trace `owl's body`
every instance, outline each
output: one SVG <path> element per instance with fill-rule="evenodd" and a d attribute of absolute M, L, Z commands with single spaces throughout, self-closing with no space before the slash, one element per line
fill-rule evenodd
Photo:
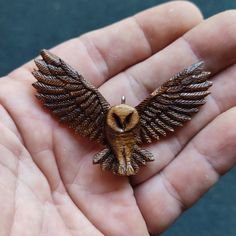
<path fill-rule="evenodd" d="M 114 154 L 118 161 L 117 171 L 119 175 L 135 175 L 135 170 L 132 165 L 131 162 L 135 145 L 138 143 L 138 139 L 140 126 L 140 118 L 138 113 L 136 109 L 132 107 L 125 104 L 120 104 L 122 105 L 115 106 L 109 109 L 106 118 L 105 132 L 107 141 L 112 149 Z"/>
<path fill-rule="evenodd" d="M 178 127 L 182 126 L 184 122 L 191 120 L 191 114 L 198 112 L 200 106 L 206 102 L 205 97 L 210 93 L 207 89 L 211 87 L 212 83 L 206 79 L 210 76 L 210 72 L 204 71 L 204 62 L 199 62 L 194 64 L 174 76 L 165 82 L 138 105 L 134 107 L 124 104 L 111 107 L 110 105 L 94 86 L 93 86 L 81 75 L 62 60 L 56 56 L 45 50 L 41 50 L 42 59 L 36 59 L 35 62 L 38 69 L 32 72 L 37 81 L 33 85 L 37 90 L 36 97 L 44 102 L 44 106 L 51 110 L 60 120 L 65 123 L 77 133 L 101 144 L 106 147 L 94 156 L 93 161 L 94 164 L 100 164 L 103 170 L 110 170 L 115 174 L 126 176 L 135 175 L 139 170 L 140 166 L 146 165 L 146 163 L 154 160 L 152 154 L 146 150 L 139 147 L 139 145 L 159 140 L 162 136 L 166 136 L 168 132 L 172 132 Z"/>

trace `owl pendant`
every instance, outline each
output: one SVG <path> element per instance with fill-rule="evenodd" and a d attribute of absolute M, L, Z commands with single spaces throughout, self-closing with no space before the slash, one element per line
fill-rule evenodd
<path fill-rule="evenodd" d="M 123 96 L 121 104 L 111 107 L 99 91 L 86 80 L 76 71 L 61 59 L 46 50 L 41 50 L 42 59 L 36 59 L 35 63 L 38 69 L 31 72 L 37 81 L 33 85 L 37 92 L 36 97 L 43 101 L 45 107 L 58 117 L 60 121 L 65 123 L 77 133 L 101 144 L 106 147 L 93 157 L 93 164 L 100 164 L 103 170 L 109 170 L 116 174 L 123 176 L 129 176 L 137 174 L 141 166 L 146 165 L 146 163 L 154 160 L 153 155 L 148 151 L 140 147 L 141 144 L 150 143 L 157 140 L 171 132 L 175 131 L 177 127 L 183 126 L 184 122 L 191 120 L 191 116 L 198 111 L 200 106 L 206 102 L 205 98 L 210 93 L 208 89 L 212 86 L 212 82 L 207 80 L 210 76 L 210 72 L 204 70 L 204 62 L 199 62 L 192 65 L 181 72 L 175 75 L 164 83 L 138 105 L 134 107 L 125 104 L 125 99 Z"/>
<path fill-rule="evenodd" d="M 118 173 L 120 175 L 134 175 L 139 168 L 137 157 L 134 159 L 134 155 L 139 149 L 137 145 L 138 141 L 138 137 L 140 130 L 140 118 L 137 110 L 134 108 L 125 104 L 121 104 L 113 107 L 109 109 L 106 117 L 105 134 L 107 140 L 111 149 L 111 157 L 109 157 L 110 161 L 114 163 L 114 159 L 116 159 L 116 165 L 112 169 L 114 173 Z M 94 159 L 94 163 L 98 163 L 105 155 L 98 153 Z M 146 161 L 140 155 L 139 160 L 142 161 L 144 165 Z M 148 162 L 154 159 L 149 155 Z M 106 169 L 107 166 L 103 164 L 102 167 Z M 144 155 L 147 160 L 148 156 Z M 110 166 L 107 167 L 110 168 Z"/>

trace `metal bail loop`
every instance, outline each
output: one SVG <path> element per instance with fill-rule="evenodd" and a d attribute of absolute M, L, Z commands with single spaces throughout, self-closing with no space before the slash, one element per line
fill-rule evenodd
<path fill-rule="evenodd" d="M 125 104 L 126 102 L 126 98 L 127 97 L 123 96 L 121 98 L 121 104 Z"/>

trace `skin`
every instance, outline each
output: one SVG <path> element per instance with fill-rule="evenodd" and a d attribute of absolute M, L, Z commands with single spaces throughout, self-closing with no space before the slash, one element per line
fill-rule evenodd
<path fill-rule="evenodd" d="M 1 209 L 0 220 L 0 235 L 31 235 L 80 235 L 87 236 L 108 235 L 112 236 L 121 235 L 156 235 L 166 230 L 181 214 L 184 210 L 192 206 L 221 176 L 232 168 L 236 162 L 235 148 L 236 142 L 236 130 L 235 126 L 236 112 L 236 56 L 236 11 L 224 12 L 202 22 L 202 17 L 198 9 L 190 3 L 182 1 L 168 3 L 143 12 L 106 28 L 89 33 L 61 44 L 51 51 L 61 57 L 75 68 L 96 86 L 111 104 L 119 104 L 120 97 L 125 94 L 127 99 L 127 103 L 133 106 L 137 104 L 158 86 L 175 73 L 187 66 L 199 60 L 205 61 L 208 70 L 212 71 L 214 84 L 207 102 L 196 116 L 173 136 L 147 147 L 157 159 L 130 180 L 125 177 L 114 176 L 109 172 L 102 172 L 98 165 L 92 165 L 92 155 L 100 149 L 92 143 L 76 136 L 68 129 L 60 124 L 48 113 L 34 97 L 35 91 L 30 84 L 35 81 L 31 73 L 34 63 L 30 62 L 6 76 L 0 79 L 0 205 Z"/>

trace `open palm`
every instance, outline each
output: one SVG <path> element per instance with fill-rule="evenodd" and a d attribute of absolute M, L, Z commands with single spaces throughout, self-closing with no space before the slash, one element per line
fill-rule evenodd
<path fill-rule="evenodd" d="M 0 235 L 51 235 L 79 235 L 86 236 L 107 235 L 112 236 L 128 235 L 141 236 L 163 232 L 185 209 L 189 207 L 218 180 L 219 176 L 233 167 L 236 161 L 235 149 L 236 141 L 236 128 L 234 124 L 236 117 L 236 68 L 235 64 L 236 38 L 236 11 L 231 11 L 223 13 L 201 23 L 202 18 L 195 6 L 186 2 L 172 2 L 146 11 L 111 26 L 84 35 L 66 42 L 54 48 L 52 52 L 65 60 L 94 84 L 111 104 L 118 104 L 122 95 L 126 96 L 128 104 L 135 106 L 152 91 L 177 72 L 189 65 L 201 60 L 205 61 L 207 70 L 212 71 L 214 84 L 207 102 L 196 116 L 174 135 L 155 144 L 145 147 L 155 154 L 156 160 L 140 171 L 138 175 L 130 179 L 113 175 L 109 172 L 102 172 L 99 167 L 92 165 L 92 156 L 101 148 L 74 134 L 50 115 L 34 97 L 35 91 L 31 85 L 35 81 L 31 73 L 35 65 L 31 62 L 0 79 L 0 209 Z"/>

